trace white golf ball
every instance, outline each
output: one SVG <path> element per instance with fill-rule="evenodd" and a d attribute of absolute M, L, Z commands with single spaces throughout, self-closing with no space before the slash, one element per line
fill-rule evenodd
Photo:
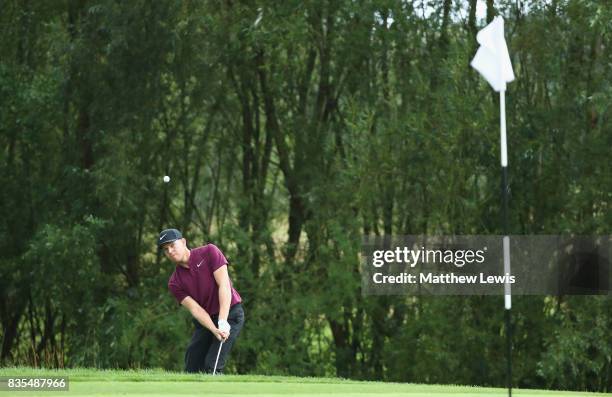
<path fill-rule="evenodd" d="M 166 176 L 163 177 L 163 181 L 166 183 L 170 182 L 170 177 L 166 175 Z"/>

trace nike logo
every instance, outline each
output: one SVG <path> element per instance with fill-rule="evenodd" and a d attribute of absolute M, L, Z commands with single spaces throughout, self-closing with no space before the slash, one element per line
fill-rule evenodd
<path fill-rule="evenodd" d="M 204 260 L 201 260 L 203 261 L 199 261 L 201 262 L 197 264 L 198 269 L 199 268 L 201 264 L 202 264 Z"/>
<path fill-rule="evenodd" d="M 165 234 L 163 235 L 158 239 L 161 240 L 167 235 Z"/>

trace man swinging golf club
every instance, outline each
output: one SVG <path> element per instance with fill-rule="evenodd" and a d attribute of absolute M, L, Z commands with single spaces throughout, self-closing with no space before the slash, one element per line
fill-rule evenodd
<path fill-rule="evenodd" d="M 232 347 L 244 324 L 244 313 L 241 303 L 242 299 L 232 285 L 227 268 L 228 262 L 221 250 L 212 244 L 189 249 L 180 231 L 176 229 L 166 229 L 160 233 L 157 243 L 158 247 L 163 250 L 166 257 L 177 265 L 168 282 L 168 288 L 180 304 L 190 311 L 193 317 L 193 322 L 196 327 L 185 354 L 185 371 L 190 372 L 222 373 Z"/>

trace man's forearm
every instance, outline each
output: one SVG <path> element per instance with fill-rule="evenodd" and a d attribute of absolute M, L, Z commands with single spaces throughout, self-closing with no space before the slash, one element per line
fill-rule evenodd
<path fill-rule="evenodd" d="M 191 311 L 192 316 L 203 326 L 208 329 L 212 331 L 216 329 L 217 328 L 211 318 L 209 314 L 203 308 L 198 306 Z"/>
<path fill-rule="evenodd" d="M 219 319 L 227 320 L 231 301 L 231 290 L 229 284 L 219 287 L 219 300 L 220 304 Z"/>

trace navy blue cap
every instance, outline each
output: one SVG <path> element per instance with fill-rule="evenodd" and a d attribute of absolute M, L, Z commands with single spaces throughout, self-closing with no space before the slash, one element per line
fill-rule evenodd
<path fill-rule="evenodd" d="M 158 239 L 157 244 L 158 248 L 161 248 L 164 244 L 172 242 L 182 238 L 182 235 L 180 231 L 176 229 L 166 229 L 161 232 Z"/>

